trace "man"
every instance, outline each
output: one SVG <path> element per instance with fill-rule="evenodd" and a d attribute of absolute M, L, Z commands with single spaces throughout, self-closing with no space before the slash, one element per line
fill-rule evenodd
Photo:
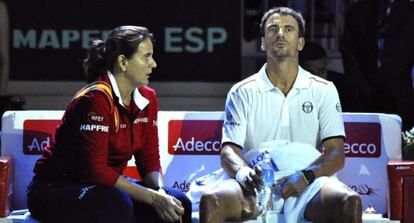
<path fill-rule="evenodd" d="M 367 98 L 364 100 L 370 102 L 368 112 L 378 112 L 398 114 L 402 119 L 402 130 L 410 130 L 414 125 L 414 93 L 412 71 L 414 67 L 414 31 L 414 1 L 410 0 L 383 0 L 379 1 L 361 0 L 354 4 L 347 12 L 345 18 L 345 25 L 343 35 L 342 56 L 345 74 L 352 77 L 355 82 L 359 82 L 364 85 L 362 89 L 365 91 L 361 98 Z"/>
<path fill-rule="evenodd" d="M 331 176 L 344 166 L 344 130 L 338 95 L 333 84 L 307 72 L 298 66 L 298 52 L 304 47 L 304 21 L 300 14 L 288 8 L 281 7 L 271 9 L 263 16 L 261 24 L 262 38 L 262 48 L 266 53 L 267 62 L 259 72 L 235 85 L 229 92 L 226 104 L 226 116 L 224 121 L 221 156 L 222 167 L 230 177 L 238 179 L 226 180 L 215 189 L 202 196 L 200 206 L 200 222 L 223 222 L 227 220 L 246 220 L 254 218 L 260 214 L 256 210 L 255 203 L 256 199 L 254 189 L 259 189 L 262 184 L 260 169 L 251 169 L 242 157 L 249 149 L 254 148 L 263 142 L 279 139 L 309 144 L 317 148 L 323 147 L 323 155 L 302 171 L 297 172 L 282 179 L 284 185 L 281 190 L 281 194 L 284 199 L 293 196 L 299 196 L 314 180 L 314 184 L 321 177 Z M 317 222 L 361 222 L 361 201 L 359 196 L 342 183 L 336 180 L 332 180 L 325 184 L 316 195 L 309 200 L 303 213 L 302 219 Z"/>
<path fill-rule="evenodd" d="M 299 65 L 304 69 L 315 75 L 316 75 L 326 80 L 330 80 L 331 77 L 328 74 L 328 68 L 327 70 L 328 64 L 327 53 L 323 47 L 317 43 L 307 41 L 305 45 L 301 51 L 299 53 Z"/>
<path fill-rule="evenodd" d="M 364 102 L 361 98 L 362 91 L 363 85 L 360 83 L 341 73 L 335 72 L 337 71 L 328 70 L 328 61 L 327 54 L 325 50 L 322 46 L 317 43 L 308 41 L 302 50 L 299 54 L 299 63 L 302 68 L 308 71 L 313 74 L 318 76 L 326 80 L 333 82 L 338 91 L 342 107 L 342 111 L 349 112 L 366 112 L 367 110 L 366 102 Z"/>

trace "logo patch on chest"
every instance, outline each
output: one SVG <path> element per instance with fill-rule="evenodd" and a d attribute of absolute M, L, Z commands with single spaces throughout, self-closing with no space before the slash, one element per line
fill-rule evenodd
<path fill-rule="evenodd" d="M 149 123 L 149 118 L 148 117 L 145 117 L 141 118 L 136 118 L 133 123 L 135 124 L 144 123 Z"/>
<path fill-rule="evenodd" d="M 90 112 L 89 114 L 88 112 L 88 117 L 89 121 L 94 122 L 102 122 L 104 121 L 104 117 L 96 114 L 95 112 Z"/>
<path fill-rule="evenodd" d="M 305 101 L 307 102 L 304 102 L 302 106 L 302 110 L 306 113 L 309 113 L 313 111 L 313 104 L 309 101 Z"/>
<path fill-rule="evenodd" d="M 109 132 L 109 127 L 107 126 L 102 125 L 86 124 L 81 124 L 80 127 L 80 131 L 92 131 L 105 132 Z"/>

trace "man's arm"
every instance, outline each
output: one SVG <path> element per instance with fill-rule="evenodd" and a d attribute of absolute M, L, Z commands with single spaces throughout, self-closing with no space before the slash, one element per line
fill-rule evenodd
<path fill-rule="evenodd" d="M 308 167 L 304 171 L 310 170 L 314 177 L 313 179 L 307 179 L 307 176 L 304 175 L 302 171 L 299 171 L 286 177 L 278 180 L 279 185 L 281 182 L 283 185 L 282 190 L 281 188 L 282 197 L 286 198 L 292 196 L 299 196 L 309 184 L 309 180 L 313 180 L 318 177 L 325 176 L 330 176 L 338 171 L 343 168 L 344 164 L 345 155 L 344 154 L 344 139 L 341 137 L 337 137 L 328 139 L 323 142 L 324 149 L 323 154 Z"/>
<path fill-rule="evenodd" d="M 244 166 L 248 167 L 244 160 L 241 158 L 240 154 L 241 148 L 238 146 L 234 144 L 229 143 L 225 143 L 222 148 L 221 151 L 221 157 L 220 155 L 221 160 L 221 164 L 226 173 L 231 177 L 234 178 L 239 170 Z"/>
<path fill-rule="evenodd" d="M 284 186 L 281 188 L 282 197 L 287 198 L 291 196 L 299 196 L 305 190 L 306 186 L 310 184 L 309 180 L 313 180 L 319 177 L 324 176 L 330 176 L 342 169 L 344 166 L 345 161 L 344 144 L 344 139 L 341 137 L 336 137 L 328 139 L 323 142 L 324 149 L 323 154 L 308 167 L 304 170 L 311 170 L 315 178 L 311 179 L 307 179 L 307 176 L 304 175 L 302 171 L 299 171 L 282 179 L 278 180 L 278 184 L 283 183 Z"/>
<path fill-rule="evenodd" d="M 341 137 L 336 137 L 328 139 L 323 142 L 323 148 L 324 146 L 323 154 L 309 166 L 306 170 L 312 170 L 315 176 L 315 177 L 326 176 L 330 176 L 334 174 L 340 170 L 344 167 L 345 158 L 344 147 L 344 139 Z"/>
<path fill-rule="evenodd" d="M 250 168 L 240 155 L 241 148 L 238 145 L 230 143 L 224 143 L 221 152 L 221 163 L 224 170 L 229 176 L 236 179 L 243 187 L 253 193 L 255 188 L 258 189 L 264 185 L 262 178 L 262 173 L 260 169 L 255 168 L 254 170 Z"/>

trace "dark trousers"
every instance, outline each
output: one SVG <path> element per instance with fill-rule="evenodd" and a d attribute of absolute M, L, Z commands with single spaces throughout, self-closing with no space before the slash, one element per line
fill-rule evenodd
<path fill-rule="evenodd" d="M 43 223 L 90 223 L 95 222 L 99 223 L 103 222 L 130 223 L 159 223 L 164 222 L 159 218 L 154 210 L 148 205 L 134 201 L 127 193 L 114 187 L 94 185 L 74 182 L 62 181 L 46 181 L 38 180 L 34 178 L 28 188 L 27 199 L 29 209 L 33 217 Z M 185 213 L 182 219 L 185 223 L 191 223 L 191 201 L 182 193 L 176 189 L 172 188 L 168 188 L 168 194 L 180 200 L 185 209 Z M 141 184 L 141 182 L 135 182 Z"/>

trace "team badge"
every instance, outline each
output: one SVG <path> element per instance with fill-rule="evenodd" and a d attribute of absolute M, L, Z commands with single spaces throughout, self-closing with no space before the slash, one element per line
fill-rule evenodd
<path fill-rule="evenodd" d="M 90 112 L 89 114 L 88 112 L 88 117 L 89 121 L 94 122 L 103 122 L 104 118 L 103 116 L 98 115 L 94 112 Z"/>
<path fill-rule="evenodd" d="M 309 101 L 305 101 L 307 102 L 304 102 L 302 106 L 302 110 L 306 113 L 309 113 L 313 111 L 313 104 Z"/>

